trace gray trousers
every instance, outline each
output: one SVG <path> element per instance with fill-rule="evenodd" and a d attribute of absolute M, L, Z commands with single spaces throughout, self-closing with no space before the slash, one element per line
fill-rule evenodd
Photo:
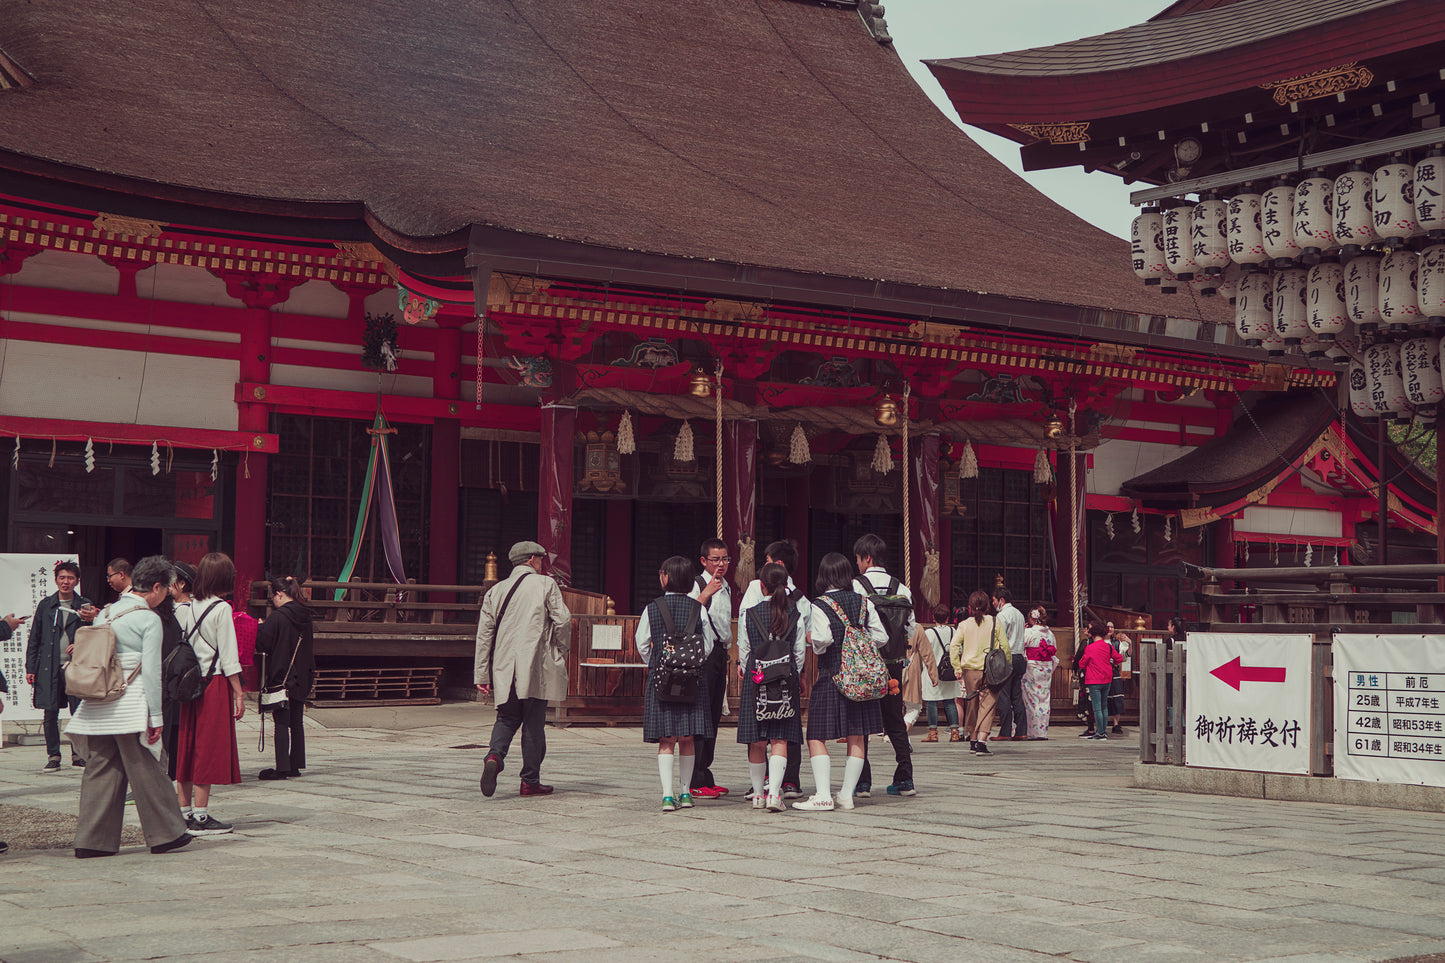
<path fill-rule="evenodd" d="M 154 846 L 173 841 L 186 832 L 186 824 L 180 813 L 177 797 L 162 765 L 141 742 L 136 733 L 117 735 L 70 735 L 71 740 L 87 763 L 82 777 L 75 848 L 114 852 L 119 851 L 128 785 L 133 793 L 146 844 Z"/>
<path fill-rule="evenodd" d="M 496 717 L 488 752 L 503 761 L 517 732 L 521 730 L 522 769 L 519 776 L 523 782 L 535 784 L 540 783 L 540 768 L 546 752 L 545 722 L 547 703 L 545 699 L 530 698 L 518 699 L 514 685 L 506 701 L 496 705 Z"/>

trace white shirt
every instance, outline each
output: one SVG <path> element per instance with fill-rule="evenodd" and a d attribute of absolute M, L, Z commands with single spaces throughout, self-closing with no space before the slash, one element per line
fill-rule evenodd
<path fill-rule="evenodd" d="M 232 610 L 227 601 L 211 598 L 178 604 L 174 607 L 175 616 L 181 628 L 183 640 L 189 632 L 188 640 L 196 655 L 203 673 L 210 670 L 215 653 L 219 650 L 216 674 L 228 677 L 240 674 L 241 668 Z M 199 628 L 192 632 L 195 621 L 209 610 Z"/>
<path fill-rule="evenodd" d="M 805 660 L 808 634 L 808 626 L 804 617 L 800 612 L 796 625 L 793 649 L 797 672 L 802 672 Z M 753 645 L 748 616 L 749 608 L 741 612 L 739 618 L 739 665 L 745 668 Z M 764 625 L 769 625 L 771 621 L 771 608 L 765 608 L 761 614 Z M 761 588 L 759 592 L 761 600 L 752 607 L 763 606 L 770 606 L 770 600 L 765 596 L 761 596 Z"/>
<path fill-rule="evenodd" d="M 732 604 L 730 587 L 726 579 L 717 579 L 705 573 L 703 577 L 710 583 L 716 581 L 721 583 L 720 588 L 704 606 L 704 618 L 711 622 L 715 637 L 725 648 L 732 644 Z M 688 597 L 698 599 L 702 590 L 697 585 L 695 580 Z"/>
<path fill-rule="evenodd" d="M 877 566 L 869 567 L 861 576 L 855 578 L 868 582 L 878 594 L 887 594 L 891 578 L 884 568 Z M 916 625 L 916 618 L 911 609 L 904 630 L 904 639 L 911 639 Z M 911 604 L 913 600 L 910 588 L 900 579 L 896 594 L 906 598 Z"/>
<path fill-rule="evenodd" d="M 996 620 L 998 624 L 1003 630 L 1008 641 L 1012 655 L 1025 656 L 1025 635 L 1026 621 L 1023 615 L 1012 603 L 1008 602 L 998 609 Z"/>
<path fill-rule="evenodd" d="M 651 630 L 651 618 L 647 608 L 639 619 L 635 634 L 635 644 L 642 662 L 649 663 L 652 639 Z M 715 641 L 715 632 L 705 610 L 699 621 L 699 628 L 704 641 L 704 657 L 711 654 Z M 678 623 L 676 627 L 680 633 L 686 626 Z"/>
<path fill-rule="evenodd" d="M 804 594 L 799 596 L 795 603 L 799 613 L 799 624 L 804 627 L 805 637 L 811 637 L 815 629 L 814 620 L 821 617 L 821 613 L 816 613 L 814 607 Z M 745 590 L 739 610 L 743 612 L 767 599 L 766 595 L 759 579 L 754 579 Z M 739 664 L 745 665 L 750 649 L 744 648 L 745 642 L 740 633 L 739 646 Z M 787 589 L 791 596 L 796 589 L 794 582 L 790 576 L 787 582 Z M 830 631 L 825 624 L 824 629 Z"/>
<path fill-rule="evenodd" d="M 877 647 L 882 648 L 889 642 L 886 628 L 871 603 L 865 596 L 862 601 L 861 623 L 863 628 L 868 632 Z M 812 633 L 812 644 L 814 652 L 820 654 L 827 650 L 834 643 L 834 633 L 823 606 L 818 606 L 816 618 L 821 624 L 820 630 Z M 842 608 L 841 601 L 838 607 Z"/>

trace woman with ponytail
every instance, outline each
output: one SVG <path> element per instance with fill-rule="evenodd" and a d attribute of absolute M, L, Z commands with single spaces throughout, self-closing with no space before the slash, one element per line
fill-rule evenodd
<path fill-rule="evenodd" d="M 991 754 L 986 744 L 994 721 L 998 690 L 984 685 L 984 666 L 989 649 L 994 645 L 995 628 L 993 615 L 988 614 L 991 598 L 987 592 L 978 589 L 969 596 L 969 615 L 959 622 L 950 646 L 950 657 L 964 684 L 964 694 L 958 701 L 960 714 L 963 718 L 972 750 L 976 754 Z"/>
<path fill-rule="evenodd" d="M 290 576 L 271 579 L 269 599 L 274 608 L 258 629 L 254 659 L 262 671 L 260 710 L 273 716 L 275 767 L 261 770 L 259 780 L 274 780 L 299 777 L 306 766 L 303 716 L 305 699 L 310 693 L 314 672 L 312 617 L 297 579 Z"/>
<path fill-rule="evenodd" d="M 801 743 L 803 738 L 799 700 L 799 680 L 804 664 L 808 628 L 789 592 L 789 573 L 784 566 L 772 561 L 764 566 L 759 576 L 764 600 L 741 613 L 739 637 L 739 676 L 741 680 L 737 741 L 748 746 L 753 808 L 779 813 L 784 807 L 781 793 L 789 743 Z M 770 718 L 759 718 L 760 686 L 765 694 L 779 692 L 776 682 L 769 688 L 758 662 L 773 663 L 786 656 L 787 671 L 781 685 L 787 701 L 767 704 L 765 713 Z M 782 671 L 773 666 L 772 675 Z"/>

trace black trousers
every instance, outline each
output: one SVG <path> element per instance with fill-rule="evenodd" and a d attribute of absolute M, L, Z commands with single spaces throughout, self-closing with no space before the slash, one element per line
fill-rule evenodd
<path fill-rule="evenodd" d="M 709 705 L 708 710 L 713 730 L 716 734 L 721 717 L 723 701 L 726 694 L 728 663 L 714 658 L 709 660 L 707 668 L 708 676 Z M 695 760 L 690 789 L 719 785 L 711 769 L 715 756 L 717 740 L 716 736 L 708 738 L 694 737 Z"/>
<path fill-rule="evenodd" d="M 998 690 L 1000 737 L 1027 736 L 1027 716 L 1023 700 L 1022 687 L 1023 678 L 1027 668 L 1027 658 L 1022 655 L 1012 655 L 1012 674 L 1007 683 Z"/>
<path fill-rule="evenodd" d="M 503 761 L 517 732 L 521 730 L 522 767 L 519 775 L 522 781 L 533 784 L 540 783 L 540 766 L 545 756 L 546 746 L 545 727 L 547 700 L 538 698 L 518 699 L 514 684 L 506 701 L 496 705 L 496 720 L 491 735 L 488 753 Z"/>
<path fill-rule="evenodd" d="M 270 710 L 274 725 L 274 742 L 275 768 L 282 772 L 305 769 L 304 703 L 289 699 Z"/>
<path fill-rule="evenodd" d="M 782 782 L 796 787 L 801 786 L 800 779 L 800 773 L 802 754 L 802 743 L 791 743 L 787 744 L 787 762 Z"/>
<path fill-rule="evenodd" d="M 55 708 L 43 710 L 42 728 L 46 744 L 48 757 L 59 758 L 60 754 L 59 706 Z M 78 708 L 80 699 L 66 697 L 67 705 L 72 717 Z M 72 760 L 78 755 L 72 743 Z"/>
<path fill-rule="evenodd" d="M 902 677 L 905 666 L 900 662 L 888 664 L 890 677 L 899 682 L 900 690 L 899 694 L 886 694 L 879 704 L 882 710 L 884 730 L 894 749 L 896 764 L 893 783 L 911 782 L 914 778 L 908 729 L 904 720 L 904 705 L 901 693 Z M 865 757 L 863 770 L 858 784 L 872 787 L 871 766 L 867 757 L 867 743 L 865 740 Z"/>

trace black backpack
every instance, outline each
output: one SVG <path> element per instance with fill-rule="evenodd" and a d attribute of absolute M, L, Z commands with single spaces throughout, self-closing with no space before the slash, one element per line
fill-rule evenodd
<path fill-rule="evenodd" d="M 864 589 L 862 593 L 872 604 L 884 626 L 888 636 L 888 642 L 880 651 L 885 660 L 894 661 L 906 658 L 909 648 L 909 641 L 906 630 L 908 622 L 913 614 L 913 603 L 906 597 L 899 594 L 900 582 L 891 576 L 886 591 L 878 591 L 867 577 L 859 576 L 854 579 Z"/>
<path fill-rule="evenodd" d="M 941 656 L 937 661 L 937 673 L 940 681 L 958 681 L 957 672 L 951 661 L 950 648 L 950 642 L 943 642 Z M 948 627 L 942 625 L 932 627 L 929 632 Z"/>
<path fill-rule="evenodd" d="M 193 702 L 202 696 L 211 678 L 215 673 L 219 658 L 219 647 L 213 647 L 214 652 L 209 669 L 203 671 L 195 651 L 189 642 L 193 634 L 197 634 L 203 621 L 221 601 L 216 599 L 201 615 L 162 664 L 164 694 L 167 698 L 178 703 Z"/>
<path fill-rule="evenodd" d="M 763 677 L 756 684 L 755 719 L 759 721 L 786 720 L 794 717 L 798 710 L 796 695 L 798 688 L 794 659 L 794 640 L 799 615 L 795 606 L 791 607 L 788 626 L 782 636 L 774 636 L 769 629 L 770 615 L 764 608 L 765 602 L 751 608 L 746 614 L 752 630 L 749 637 L 758 640 L 752 652 L 753 667 Z"/>
<path fill-rule="evenodd" d="M 665 631 L 661 640 L 657 667 L 652 676 L 652 683 L 658 701 L 663 703 L 694 704 L 698 700 L 701 671 L 706 659 L 704 636 L 699 629 L 702 604 L 696 605 L 685 629 L 679 633 L 665 598 L 656 602 L 663 620 Z"/>

